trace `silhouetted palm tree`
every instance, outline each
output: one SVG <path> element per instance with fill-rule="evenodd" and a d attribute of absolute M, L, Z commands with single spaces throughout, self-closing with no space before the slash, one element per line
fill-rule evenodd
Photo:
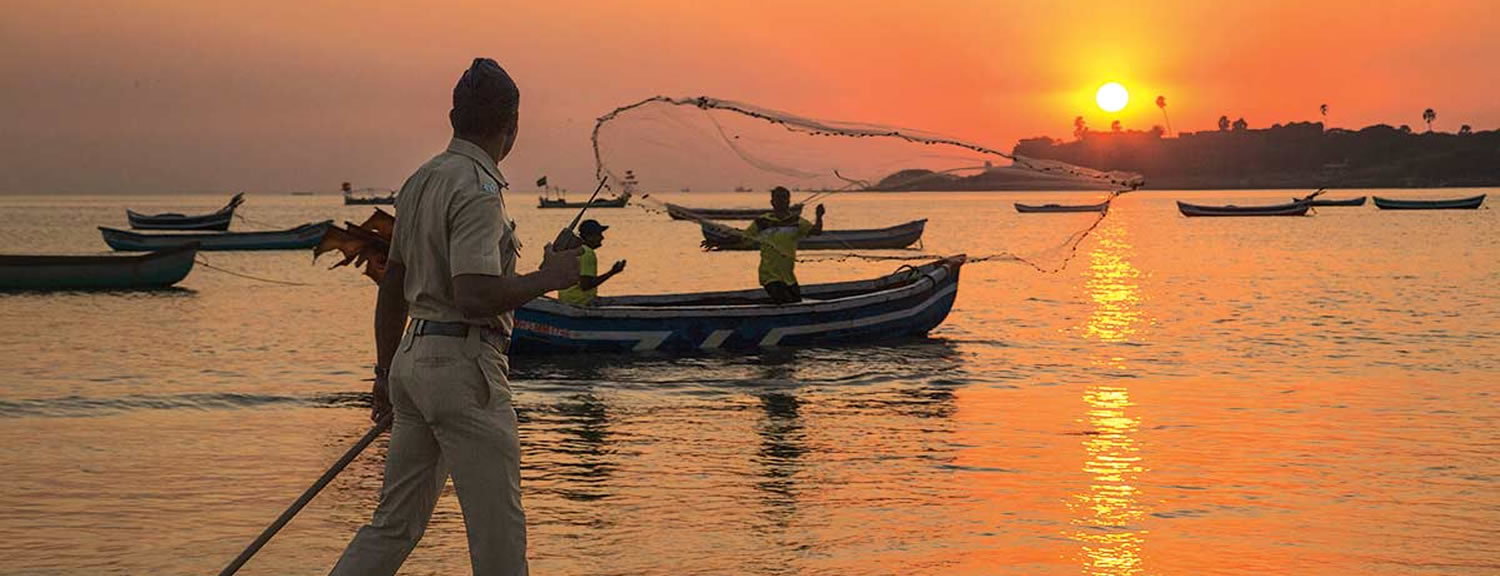
<path fill-rule="evenodd" d="M 1159 95 L 1156 100 L 1156 104 L 1162 112 L 1166 126 L 1166 133 L 1170 135 L 1171 131 L 1171 127 L 1170 120 L 1167 114 L 1166 107 L 1166 100 L 1163 95 Z"/>
<path fill-rule="evenodd" d="M 1117 133 L 1122 132 L 1122 126 L 1119 120 L 1114 120 L 1111 124 L 1111 131 Z"/>
<path fill-rule="evenodd" d="M 1472 133 L 1472 129 L 1470 125 L 1465 124 L 1460 127 L 1459 134 L 1464 135 L 1469 135 Z"/>
<path fill-rule="evenodd" d="M 1424 121 L 1428 126 L 1428 133 L 1432 132 L 1432 124 L 1435 120 L 1437 116 L 1435 110 L 1431 108 L 1428 108 L 1424 110 L 1422 117 Z"/>
<path fill-rule="evenodd" d="M 1075 138 L 1081 140 L 1088 131 L 1085 120 L 1082 116 L 1076 116 L 1073 122 L 1074 128 L 1074 134 Z"/>
<path fill-rule="evenodd" d="M 1248 123 L 1241 117 L 1234 122 L 1232 127 L 1234 131 L 1245 131 L 1248 127 Z"/>
<path fill-rule="evenodd" d="M 1328 111 L 1328 104 L 1321 104 L 1319 108 L 1320 110 L 1320 115 L 1326 118 Z"/>
<path fill-rule="evenodd" d="M 1231 124 L 1229 119 L 1225 116 L 1221 116 L 1218 121 L 1218 129 L 1221 131 L 1228 131 Z"/>

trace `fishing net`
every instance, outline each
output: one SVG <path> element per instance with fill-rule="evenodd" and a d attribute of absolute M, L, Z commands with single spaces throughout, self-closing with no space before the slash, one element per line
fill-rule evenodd
<path fill-rule="evenodd" d="M 664 204 L 652 192 L 701 192 L 762 191 L 781 185 L 794 191 L 793 202 L 811 203 L 845 191 L 999 190 L 1109 190 L 1112 196 L 1142 185 L 1139 174 L 1100 171 L 1054 161 L 1017 156 L 991 147 L 921 130 L 875 124 L 810 118 L 744 103 L 707 97 L 677 98 L 658 96 L 615 109 L 597 120 L 592 137 L 597 177 L 606 179 L 608 188 L 617 190 L 630 171 L 640 183 L 636 204 L 649 209 L 664 210 Z M 973 259 L 1022 262 L 1044 271 L 1062 270 L 1084 237 L 1108 214 L 1106 209 L 1089 225 L 1069 235 L 1045 257 L 1058 262 L 1040 263 L 1041 258 L 998 254 Z M 918 259 L 919 255 L 873 255 L 854 253 L 799 256 L 803 260 L 839 258 Z"/>

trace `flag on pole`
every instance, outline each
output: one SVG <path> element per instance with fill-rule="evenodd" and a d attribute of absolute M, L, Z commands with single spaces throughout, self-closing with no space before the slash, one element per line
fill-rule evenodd
<path fill-rule="evenodd" d="M 538 187 L 545 187 L 547 184 L 547 179 L 544 175 L 535 182 Z"/>

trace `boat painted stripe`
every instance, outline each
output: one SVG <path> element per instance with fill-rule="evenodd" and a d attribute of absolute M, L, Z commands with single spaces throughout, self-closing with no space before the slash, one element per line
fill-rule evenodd
<path fill-rule="evenodd" d="M 719 348 L 728 337 L 735 332 L 731 329 L 716 330 L 706 338 L 699 348 L 705 350 L 711 350 Z"/>
<path fill-rule="evenodd" d="M 914 307 L 869 317 L 815 324 L 787 327 L 780 327 L 770 330 L 760 342 L 761 347 L 777 346 L 784 336 L 807 334 L 867 326 L 906 318 L 920 314 L 947 296 L 956 294 L 958 284 L 954 283 L 940 290 L 919 305 Z"/>
<path fill-rule="evenodd" d="M 561 330 L 567 338 L 572 340 L 637 341 L 633 348 L 634 351 L 650 351 L 659 348 L 664 341 L 674 333 L 670 331 L 615 331 L 593 330 L 581 331 Z"/>

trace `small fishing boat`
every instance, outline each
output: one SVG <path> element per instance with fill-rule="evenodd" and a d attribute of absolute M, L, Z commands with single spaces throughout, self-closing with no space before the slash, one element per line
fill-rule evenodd
<path fill-rule="evenodd" d="M 1365 204 L 1367 197 L 1362 196 L 1358 197 L 1345 199 L 1309 199 L 1311 200 L 1293 198 L 1293 202 L 1304 202 L 1313 207 L 1346 207 L 1361 206 Z"/>
<path fill-rule="evenodd" d="M 923 336 L 943 322 L 954 304 L 964 255 L 948 257 L 871 280 L 802 286 L 803 302 L 776 306 L 762 289 L 670 295 L 599 297 L 591 307 L 575 307 L 547 297 L 531 301 L 517 311 L 511 353 L 519 355 L 619 352 L 649 352 L 679 354 L 718 350 L 749 351 L 770 347 L 830 346 L 862 344 Z"/>
<path fill-rule="evenodd" d="M 119 251 L 153 251 L 197 242 L 203 251 L 260 250 L 307 249 L 317 245 L 331 224 L 330 220 L 317 223 L 306 224 L 286 230 L 253 232 L 225 232 L 144 234 L 104 227 L 99 227 L 105 241 L 112 249 Z"/>
<path fill-rule="evenodd" d="M 798 243 L 798 248 L 804 250 L 833 249 L 898 249 L 905 248 L 919 241 L 925 228 L 926 218 L 886 228 L 858 230 L 825 230 L 822 234 L 802 238 Z M 700 222 L 706 246 L 720 250 L 749 250 L 758 249 L 758 243 L 743 236 L 738 229 L 711 222 Z"/>
<path fill-rule="evenodd" d="M 1069 213 L 1092 212 L 1103 212 L 1109 207 L 1109 201 L 1096 204 L 1086 205 L 1061 205 L 1057 204 L 1031 205 L 1019 203 L 1014 203 L 1015 210 L 1020 213 Z"/>
<path fill-rule="evenodd" d="M 669 203 L 665 203 L 666 208 L 670 217 L 675 220 L 691 220 L 695 221 L 708 220 L 752 220 L 771 212 L 770 207 L 760 208 L 691 208 Z M 800 215 L 803 208 L 803 204 L 792 204 L 791 211 Z"/>
<path fill-rule="evenodd" d="M 346 205 L 393 205 L 397 202 L 395 192 L 372 189 L 363 189 L 358 191 L 353 191 L 344 194 L 343 203 Z M 386 192 L 381 195 L 380 192 Z"/>
<path fill-rule="evenodd" d="M 1378 208 L 1386 210 L 1437 210 L 1460 209 L 1476 209 L 1481 206 L 1486 196 L 1484 193 L 1480 195 L 1466 198 L 1443 200 L 1403 200 L 1383 198 L 1378 196 L 1374 196 L 1374 203 Z"/>
<path fill-rule="evenodd" d="M 63 255 L 0 255 L 0 291 L 140 290 L 166 288 L 182 280 L 192 269 L 198 248 L 197 244 L 187 243 L 147 254 L 130 256 L 110 255 L 69 256 Z"/>
<path fill-rule="evenodd" d="M 1274 205 L 1252 206 L 1217 206 L 1197 205 L 1178 201 L 1177 204 L 1181 213 L 1188 217 L 1224 217 L 1247 216 L 1301 216 L 1306 214 L 1310 207 L 1308 203 L 1303 201 Z"/>
<path fill-rule="evenodd" d="M 175 213 L 166 213 L 147 215 L 126 209 L 127 217 L 132 229 L 159 230 L 189 230 L 224 231 L 228 229 L 235 210 L 244 200 L 244 193 L 234 195 L 226 205 L 213 213 L 199 215 L 186 215 Z"/>
<path fill-rule="evenodd" d="M 592 202 L 570 202 L 560 197 L 558 193 L 561 189 L 546 186 L 546 177 L 538 180 L 537 185 L 544 187 L 544 192 L 550 191 L 554 197 L 539 196 L 539 208 L 565 208 L 580 209 L 586 206 L 593 208 L 624 208 L 636 190 L 638 183 L 632 170 L 627 170 L 624 177 L 620 182 L 622 191 L 619 195 L 609 198 L 593 198 Z"/>
<path fill-rule="evenodd" d="M 387 189 L 373 188 L 352 189 L 350 182 L 342 182 L 341 189 L 344 205 L 392 205 L 396 203 L 397 195 L 396 191 Z"/>
<path fill-rule="evenodd" d="M 561 198 L 553 198 L 539 197 L 539 208 L 582 208 L 586 206 L 593 208 L 621 208 L 626 206 L 630 198 L 630 194 L 626 193 L 619 196 L 608 198 L 597 198 L 590 202 L 570 202 Z"/>

